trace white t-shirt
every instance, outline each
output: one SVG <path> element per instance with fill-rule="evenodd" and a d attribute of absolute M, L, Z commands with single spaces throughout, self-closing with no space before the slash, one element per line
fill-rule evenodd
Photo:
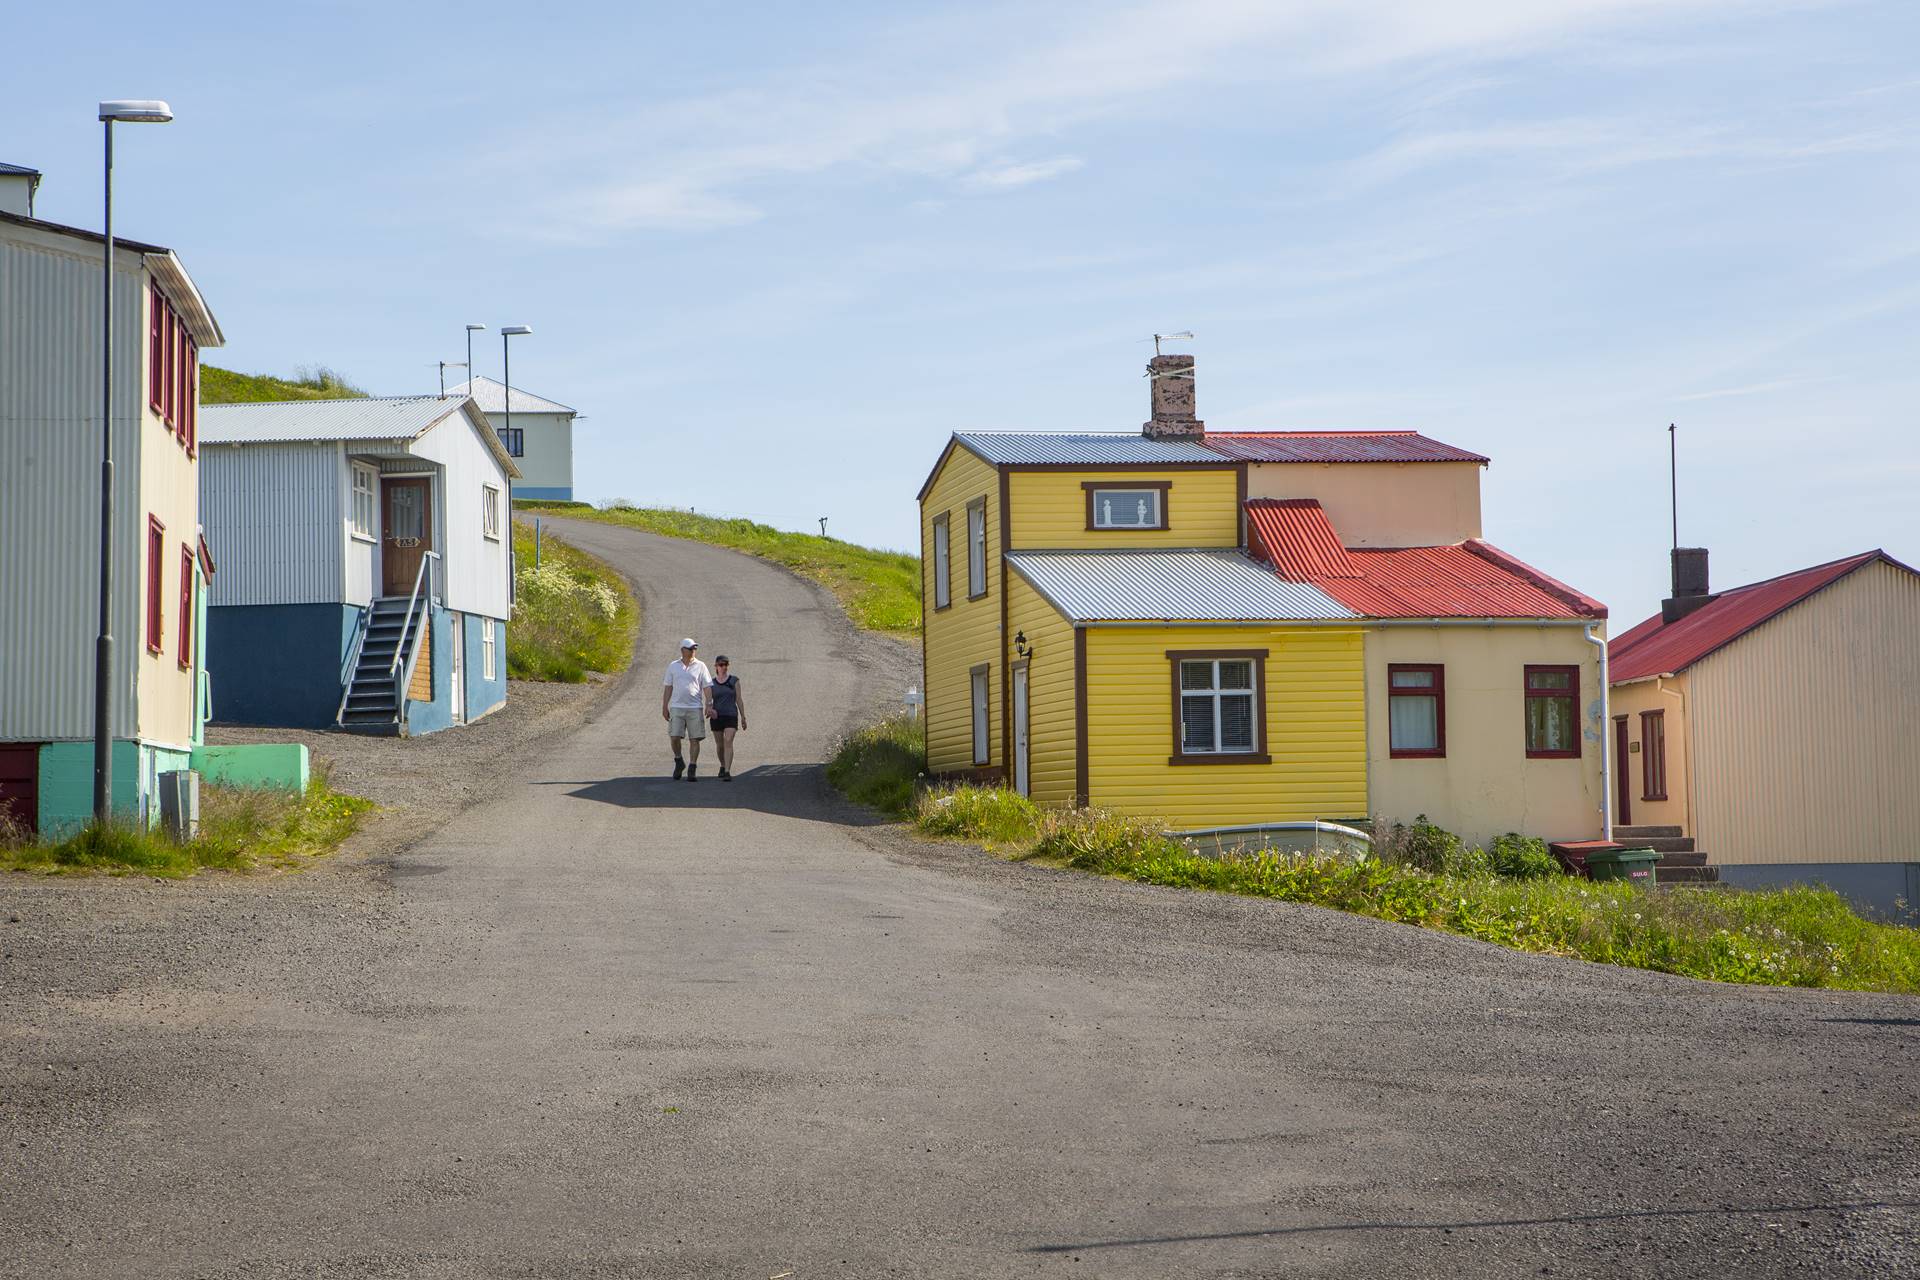
<path fill-rule="evenodd" d="M 701 709 L 704 705 L 703 692 L 712 682 L 711 674 L 704 662 L 696 658 L 689 666 L 677 659 L 668 664 L 662 687 L 671 687 L 670 708 L 692 710 Z"/>

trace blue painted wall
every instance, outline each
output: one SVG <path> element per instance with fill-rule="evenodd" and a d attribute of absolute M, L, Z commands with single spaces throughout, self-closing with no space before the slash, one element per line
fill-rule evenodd
<path fill-rule="evenodd" d="M 504 706 L 507 695 L 506 674 L 506 622 L 493 620 L 495 639 L 495 677 L 490 681 L 485 679 L 483 628 L 487 620 L 481 616 L 469 614 L 464 617 L 465 637 L 466 717 L 470 722 Z"/>
<path fill-rule="evenodd" d="M 453 725 L 452 696 L 451 645 L 459 642 L 452 612 L 442 607 L 432 609 L 430 633 L 433 701 L 408 700 L 404 725 L 408 734 L 414 736 L 435 732 Z"/>
<path fill-rule="evenodd" d="M 573 501 L 573 491 L 570 486 L 562 487 L 514 486 L 512 490 L 513 500 Z"/>
<path fill-rule="evenodd" d="M 207 609 L 206 660 L 211 683 L 212 717 L 215 722 L 313 728 L 333 725 L 343 692 L 341 671 L 360 611 L 350 605 L 333 604 L 220 606 Z"/>

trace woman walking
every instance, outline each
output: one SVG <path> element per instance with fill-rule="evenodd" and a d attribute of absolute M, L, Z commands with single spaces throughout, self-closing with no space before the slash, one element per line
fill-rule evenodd
<path fill-rule="evenodd" d="M 731 674 L 729 660 L 724 654 L 715 659 L 713 680 L 710 686 L 711 706 L 709 715 L 720 763 L 718 776 L 723 781 L 731 781 L 731 767 L 733 760 L 733 744 L 736 731 L 746 729 L 746 717 L 739 678 Z"/>

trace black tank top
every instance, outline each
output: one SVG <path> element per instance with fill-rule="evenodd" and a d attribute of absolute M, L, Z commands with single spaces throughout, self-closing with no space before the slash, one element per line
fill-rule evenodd
<path fill-rule="evenodd" d="M 725 680 L 713 680 L 711 687 L 711 695 L 713 700 L 714 714 L 721 717 L 738 717 L 738 676 L 729 675 Z"/>

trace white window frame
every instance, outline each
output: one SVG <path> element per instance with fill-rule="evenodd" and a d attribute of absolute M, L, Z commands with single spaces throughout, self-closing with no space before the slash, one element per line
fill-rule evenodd
<path fill-rule="evenodd" d="M 988 593 L 986 535 L 986 501 L 983 497 L 968 505 L 968 596 L 969 600 L 981 598 Z"/>
<path fill-rule="evenodd" d="M 970 694 L 972 733 L 972 755 L 974 765 L 984 765 L 990 762 L 990 666 L 982 665 L 971 669 Z"/>
<path fill-rule="evenodd" d="M 1095 489 L 1092 493 L 1093 528 L 1101 530 L 1153 530 L 1166 528 L 1167 524 L 1163 507 L 1165 490 L 1145 487 L 1132 488 L 1122 485 Z M 1122 495 L 1135 500 L 1144 496 L 1149 500 L 1149 520 L 1140 523 L 1112 522 L 1104 518 L 1107 504 L 1114 498 Z"/>
<path fill-rule="evenodd" d="M 1175 706 L 1175 757 L 1258 757 L 1264 754 L 1263 717 L 1265 713 L 1261 687 L 1265 655 L 1264 650 L 1218 654 L 1174 654 L 1177 690 Z M 1249 740 L 1246 746 L 1222 746 L 1222 702 L 1229 697 L 1249 699 Z M 1210 698 L 1212 710 L 1212 746 L 1192 747 L 1186 741 L 1185 707 L 1189 699 Z M 1222 688 L 1220 669 L 1223 663 L 1245 663 L 1249 669 L 1249 683 L 1246 687 Z M 1188 667 L 1208 668 L 1208 687 L 1188 688 L 1185 677 Z"/>
<path fill-rule="evenodd" d="M 482 618 L 482 640 L 483 678 L 488 681 L 497 679 L 497 641 L 494 618 Z"/>
<path fill-rule="evenodd" d="M 353 537 L 366 542 L 378 542 L 376 525 L 378 514 L 378 471 L 374 468 L 357 462 L 351 464 L 350 497 L 350 530 Z"/>
<path fill-rule="evenodd" d="M 488 540 L 501 541 L 500 490 L 497 486 L 483 483 L 483 534 Z"/>
<path fill-rule="evenodd" d="M 950 536 L 950 512 L 934 517 L 932 528 L 933 552 L 933 584 L 934 604 L 935 610 L 947 608 L 951 603 Z"/>

